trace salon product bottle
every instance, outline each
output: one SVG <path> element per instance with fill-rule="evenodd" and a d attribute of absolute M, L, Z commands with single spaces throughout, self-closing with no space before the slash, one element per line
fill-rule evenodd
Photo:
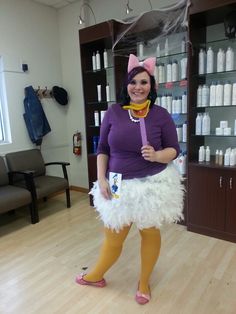
<path fill-rule="evenodd" d="M 208 106 L 209 104 L 209 85 L 208 87 L 205 83 L 202 88 L 202 95 L 201 106 L 204 107 Z"/>
<path fill-rule="evenodd" d="M 187 121 L 185 121 L 182 127 L 182 140 L 183 142 L 187 142 Z"/>
<path fill-rule="evenodd" d="M 107 68 L 108 66 L 108 55 L 106 50 L 105 48 L 103 54 L 104 68 Z"/>
<path fill-rule="evenodd" d="M 223 106 L 223 84 L 219 81 L 216 86 L 216 106 Z"/>
<path fill-rule="evenodd" d="M 102 101 L 101 100 L 101 85 L 99 85 L 101 84 L 97 85 L 97 90 L 98 102 Z"/>
<path fill-rule="evenodd" d="M 205 152 L 205 160 L 206 162 L 210 162 L 210 150 L 209 146 L 207 146 Z"/>
<path fill-rule="evenodd" d="M 208 112 L 206 112 L 203 114 L 202 123 L 202 135 L 210 135 L 210 117 Z"/>
<path fill-rule="evenodd" d="M 216 86 L 214 82 L 212 82 L 210 88 L 209 102 L 209 106 L 215 106 L 216 104 Z"/>
<path fill-rule="evenodd" d="M 225 69 L 225 53 L 223 49 L 219 48 L 219 50 L 217 54 L 217 72 L 223 72 Z"/>
<path fill-rule="evenodd" d="M 201 47 L 198 58 L 199 64 L 199 74 L 204 74 L 205 72 L 205 57 L 206 53 L 205 52 Z"/>
<path fill-rule="evenodd" d="M 178 81 L 178 64 L 177 60 L 174 60 L 172 64 L 172 80 L 173 82 Z"/>
<path fill-rule="evenodd" d="M 165 41 L 164 52 L 165 50 L 165 56 L 168 56 L 169 52 L 169 47 L 168 36 Z"/>
<path fill-rule="evenodd" d="M 176 103 L 176 112 L 174 113 L 180 114 L 182 110 L 182 97 L 181 96 L 177 98 Z"/>
<path fill-rule="evenodd" d="M 224 155 L 224 164 L 225 166 L 229 166 L 230 164 L 230 153 L 228 149 L 227 149 Z"/>
<path fill-rule="evenodd" d="M 159 63 L 158 69 L 159 83 L 163 83 L 164 81 L 164 65 L 162 62 L 160 65 Z"/>
<path fill-rule="evenodd" d="M 199 85 L 197 91 L 197 107 L 201 107 L 202 105 L 202 85 Z"/>
<path fill-rule="evenodd" d="M 234 134 L 236 137 L 236 119 L 234 122 Z"/>
<path fill-rule="evenodd" d="M 219 150 L 217 149 L 215 153 L 215 164 L 219 164 Z"/>
<path fill-rule="evenodd" d="M 144 47 L 143 42 L 140 42 L 138 45 L 138 56 L 141 58 L 143 58 L 143 54 L 144 56 L 143 51 Z"/>
<path fill-rule="evenodd" d="M 176 125 L 176 129 L 178 141 L 179 142 L 183 141 L 182 140 L 183 135 L 182 134 L 182 126 L 180 125 Z"/>
<path fill-rule="evenodd" d="M 235 106 L 236 106 L 236 83 L 233 83 L 232 90 L 232 105 Z"/>
<path fill-rule="evenodd" d="M 161 56 L 160 49 L 160 44 L 157 44 L 156 51 L 156 57 L 160 58 L 159 57 Z"/>
<path fill-rule="evenodd" d="M 195 125 L 195 134 L 197 135 L 201 135 L 202 133 L 202 114 L 200 113 L 198 113 L 196 118 Z"/>
<path fill-rule="evenodd" d="M 101 112 L 100 110 L 100 118 L 102 124 L 102 122 L 106 112 L 106 110 L 102 110 Z"/>
<path fill-rule="evenodd" d="M 232 102 L 232 86 L 230 82 L 231 81 L 227 81 L 224 85 L 223 98 L 223 105 L 226 106 L 230 106 Z"/>
<path fill-rule="evenodd" d="M 94 111 L 94 120 L 95 126 L 99 126 L 99 112 L 98 111 Z"/>
<path fill-rule="evenodd" d="M 176 111 L 176 107 L 177 97 L 174 97 L 172 100 L 172 114 L 176 114 L 177 112 Z"/>
<path fill-rule="evenodd" d="M 203 162 L 204 160 L 205 151 L 203 146 L 200 146 L 198 153 L 198 162 Z"/>
<path fill-rule="evenodd" d="M 226 71 L 233 71 L 234 69 L 234 52 L 232 48 L 230 47 L 229 46 L 226 52 Z"/>
<path fill-rule="evenodd" d="M 167 109 L 170 114 L 172 113 L 172 95 L 170 94 L 168 94 L 166 98 Z"/>
<path fill-rule="evenodd" d="M 93 71 L 96 71 L 97 68 L 96 63 L 96 56 L 95 51 L 92 56 L 92 67 Z"/>
<path fill-rule="evenodd" d="M 96 56 L 96 69 L 99 70 L 101 69 L 101 63 L 100 54 L 98 50 L 97 49 Z"/>
<path fill-rule="evenodd" d="M 110 100 L 110 87 L 108 83 L 107 82 L 106 89 L 106 101 L 109 102 Z"/>
<path fill-rule="evenodd" d="M 185 57 L 186 58 L 182 58 L 180 61 L 180 79 L 183 80 L 187 78 L 187 63 L 188 59 Z"/>
<path fill-rule="evenodd" d="M 167 109 L 167 102 L 166 95 L 163 95 L 161 98 L 161 106 L 166 109 Z"/>
<path fill-rule="evenodd" d="M 219 152 L 219 165 L 223 165 L 223 152 L 221 149 Z"/>
<path fill-rule="evenodd" d="M 171 82 L 172 80 L 172 63 L 169 61 L 166 67 L 166 82 Z"/>
<path fill-rule="evenodd" d="M 182 96 L 182 112 L 183 114 L 187 113 L 187 95 L 186 90 Z"/>
<path fill-rule="evenodd" d="M 186 52 L 186 41 L 185 37 L 183 37 L 181 43 L 181 52 L 184 53 Z"/>
<path fill-rule="evenodd" d="M 209 47 L 207 51 L 207 56 L 206 69 L 206 73 L 213 73 L 214 61 L 214 53 L 211 47 Z"/>
<path fill-rule="evenodd" d="M 236 165 L 235 164 L 235 155 L 233 149 L 232 149 L 230 153 L 230 161 L 229 165 L 232 166 Z"/>

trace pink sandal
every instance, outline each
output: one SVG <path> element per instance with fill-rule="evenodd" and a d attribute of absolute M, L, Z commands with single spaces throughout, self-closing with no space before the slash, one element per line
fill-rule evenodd
<path fill-rule="evenodd" d="M 151 300 L 151 292 L 150 294 L 146 294 L 142 293 L 138 290 L 137 291 L 135 297 L 136 302 L 141 305 L 143 305 L 147 303 Z M 138 288 L 139 290 L 139 287 Z"/>
<path fill-rule="evenodd" d="M 77 283 L 81 285 L 86 285 L 102 288 L 106 286 L 106 282 L 105 279 L 103 279 L 99 281 L 93 282 L 87 281 L 84 279 L 82 278 L 87 274 L 82 273 L 77 276 L 75 280 L 76 282 Z"/>

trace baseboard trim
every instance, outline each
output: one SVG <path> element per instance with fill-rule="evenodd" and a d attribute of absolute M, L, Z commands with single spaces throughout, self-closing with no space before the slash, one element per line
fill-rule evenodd
<path fill-rule="evenodd" d="M 88 193 L 89 191 L 89 189 L 81 187 L 75 186 L 70 186 L 70 190 L 76 191 L 84 193 Z"/>

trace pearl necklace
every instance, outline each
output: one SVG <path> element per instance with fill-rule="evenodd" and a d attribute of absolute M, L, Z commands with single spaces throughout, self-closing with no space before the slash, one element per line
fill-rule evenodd
<path fill-rule="evenodd" d="M 132 115 L 131 116 L 131 112 L 132 111 L 128 110 L 129 117 L 132 122 L 138 123 L 141 121 L 138 119 L 134 119 Z"/>

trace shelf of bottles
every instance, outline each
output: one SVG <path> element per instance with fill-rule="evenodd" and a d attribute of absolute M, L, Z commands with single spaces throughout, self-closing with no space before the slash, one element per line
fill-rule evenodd
<path fill-rule="evenodd" d="M 205 144 L 199 147 L 198 156 L 198 162 L 202 165 L 204 161 L 208 167 L 213 165 L 209 162 L 214 159 L 214 163 L 221 166 L 236 166 L 236 147 L 235 143 L 236 131 L 236 64 L 235 60 L 236 52 L 236 39 L 230 40 L 224 37 L 223 25 L 217 25 L 208 30 L 209 34 L 207 33 L 211 39 L 195 48 L 198 54 L 198 72 L 194 77 L 198 79 L 198 84 L 196 92 L 196 104 L 192 109 L 196 111 L 195 118 L 195 134 L 192 134 L 192 137 L 202 136 Z M 221 36 L 221 39 L 217 39 L 217 36 Z"/>

